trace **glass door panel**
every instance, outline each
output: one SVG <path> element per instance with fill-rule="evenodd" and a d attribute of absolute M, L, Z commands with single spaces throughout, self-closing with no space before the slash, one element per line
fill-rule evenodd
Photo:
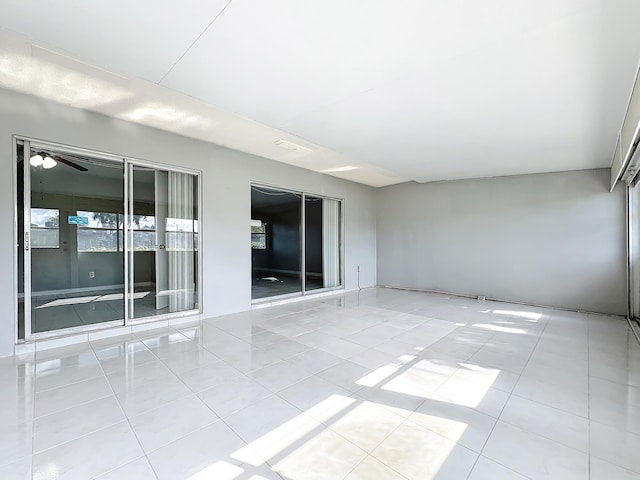
<path fill-rule="evenodd" d="M 156 196 L 156 175 L 153 169 L 131 165 L 130 171 L 129 214 L 129 228 L 128 235 L 129 245 L 130 299 L 129 318 L 133 319 L 158 315 L 168 311 L 163 308 L 158 308 L 156 304 L 156 257 L 158 248 L 157 233 L 157 210 L 162 211 L 163 205 L 158 206 Z M 167 210 L 165 201 L 163 209 Z"/>
<path fill-rule="evenodd" d="M 123 183 L 124 167 L 122 163 L 73 154 L 51 148 L 31 147 L 23 163 L 28 161 L 28 182 L 18 180 L 24 192 L 25 185 L 31 185 L 24 203 L 23 246 L 29 268 L 30 289 L 29 302 L 31 334 L 117 321 L 124 322 L 124 253 L 118 242 L 118 234 L 122 228 L 117 215 L 122 215 L 124 194 Z"/>
<path fill-rule="evenodd" d="M 131 165 L 130 215 L 128 238 L 130 253 L 129 259 L 130 279 L 130 318 L 134 319 L 171 313 L 198 310 L 198 179 L 196 175 L 152 168 L 144 166 Z"/>
<path fill-rule="evenodd" d="M 340 236 L 341 201 L 330 199 L 305 195 L 305 291 L 341 286 L 340 257 L 341 253 Z"/>
<path fill-rule="evenodd" d="M 302 279 L 301 270 L 302 246 L 301 223 L 302 217 L 301 194 L 258 186 L 251 186 L 251 238 L 252 260 L 252 299 L 256 299 L 302 292 Z"/>
<path fill-rule="evenodd" d="M 305 291 L 314 290 L 324 288 L 323 275 L 323 253 L 322 216 L 323 212 L 322 207 L 322 198 L 305 195 Z"/>
<path fill-rule="evenodd" d="M 633 186 L 628 187 L 628 236 L 629 272 L 629 292 L 630 296 L 629 301 L 629 314 L 631 318 L 640 319 L 640 187 L 635 182 Z"/>
<path fill-rule="evenodd" d="M 24 164 L 24 144 L 18 144 L 16 154 L 17 163 L 16 168 L 16 187 L 17 225 L 17 292 L 18 296 L 17 301 L 17 339 L 24 340 L 27 335 L 25 329 L 27 322 L 27 313 L 25 309 L 25 303 L 26 299 L 25 294 L 25 255 L 29 253 L 25 248 L 25 229 L 24 212 L 25 188 L 29 188 L 25 183 L 25 168 L 28 176 L 29 166 Z"/>
<path fill-rule="evenodd" d="M 341 252 L 341 213 L 342 203 L 338 200 L 322 198 L 322 239 L 323 283 L 323 287 L 328 288 L 341 286 L 342 282 L 341 265 L 342 265 Z"/>

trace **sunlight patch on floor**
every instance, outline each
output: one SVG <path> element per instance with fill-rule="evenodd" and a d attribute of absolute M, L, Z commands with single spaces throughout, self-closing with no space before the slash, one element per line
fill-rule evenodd
<path fill-rule="evenodd" d="M 244 469 L 239 466 L 222 461 L 218 461 L 187 478 L 187 480 L 203 480 L 207 479 L 226 480 L 233 480 L 239 478 L 244 473 Z"/>
<path fill-rule="evenodd" d="M 499 325 L 481 324 L 473 324 L 473 327 L 479 328 L 496 332 L 516 334 L 521 335 L 525 335 L 528 333 L 526 330 L 517 328 L 500 326 Z"/>
<path fill-rule="evenodd" d="M 534 312 L 521 311 L 507 310 L 493 310 L 492 313 L 496 315 L 504 315 L 517 317 L 537 322 L 542 316 L 542 314 Z"/>

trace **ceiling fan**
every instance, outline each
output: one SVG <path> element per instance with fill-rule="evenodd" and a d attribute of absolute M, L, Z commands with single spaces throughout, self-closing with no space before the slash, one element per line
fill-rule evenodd
<path fill-rule="evenodd" d="M 87 168 L 65 157 L 70 156 L 75 157 L 74 155 L 68 154 L 63 155 L 59 154 L 51 154 L 41 151 L 30 157 L 30 164 L 34 167 L 41 167 L 45 169 L 49 169 L 55 167 L 59 163 L 66 165 L 82 172 L 88 171 Z"/>

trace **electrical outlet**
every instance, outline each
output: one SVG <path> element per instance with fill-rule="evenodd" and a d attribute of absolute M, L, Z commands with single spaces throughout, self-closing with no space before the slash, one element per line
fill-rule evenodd
<path fill-rule="evenodd" d="M 94 271 L 90 271 L 89 274 L 89 278 L 95 278 L 95 273 Z"/>

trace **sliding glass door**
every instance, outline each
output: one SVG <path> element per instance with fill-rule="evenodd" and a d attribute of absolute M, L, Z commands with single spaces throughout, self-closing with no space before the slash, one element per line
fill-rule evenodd
<path fill-rule="evenodd" d="M 257 185 L 252 185 L 251 190 L 251 202 L 252 300 L 258 300 L 269 297 L 288 295 L 298 295 L 317 290 L 342 286 L 341 239 L 341 201 L 329 198 Z"/>
<path fill-rule="evenodd" d="M 17 287 L 18 339 L 27 339 L 126 324 L 131 321 L 198 310 L 199 265 L 198 260 L 198 174 L 164 169 L 107 155 L 96 155 L 82 151 L 24 140 L 17 142 L 16 150 L 18 269 Z"/>
<path fill-rule="evenodd" d="M 19 263 L 20 288 L 19 313 L 22 318 L 22 333 L 27 335 L 105 323 L 122 324 L 124 319 L 124 283 L 123 270 L 124 254 L 118 243 L 118 233 L 122 230 L 124 165 L 122 161 L 76 155 L 45 146 L 25 142 L 18 150 L 18 169 L 22 185 L 18 189 L 19 231 L 18 238 L 25 255 Z"/>

